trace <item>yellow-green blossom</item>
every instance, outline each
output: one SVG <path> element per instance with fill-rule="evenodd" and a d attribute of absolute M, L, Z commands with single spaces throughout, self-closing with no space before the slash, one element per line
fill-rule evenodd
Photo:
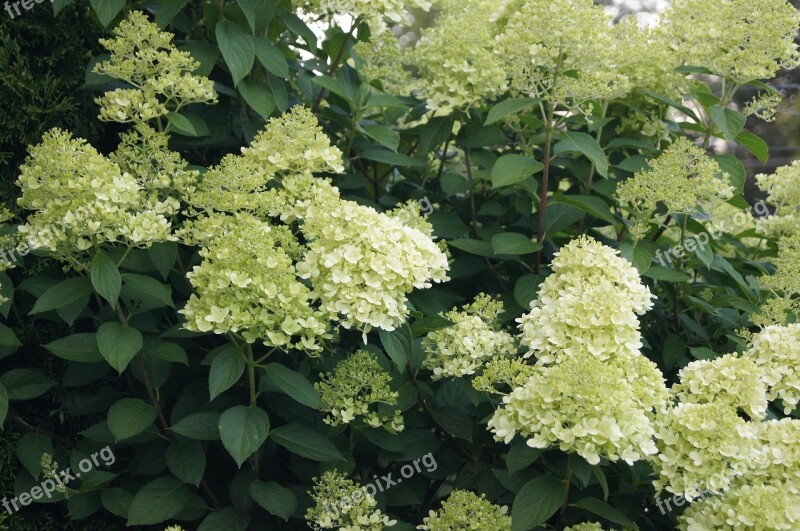
<path fill-rule="evenodd" d="M 564 527 L 564 531 L 604 531 L 604 529 L 600 523 L 596 522 L 590 523 L 582 523 L 571 526 Z"/>
<path fill-rule="evenodd" d="M 305 518 L 310 528 L 316 531 L 327 529 L 339 529 L 343 531 L 380 531 L 386 527 L 394 526 L 396 521 L 381 513 L 373 496 L 369 494 L 365 488 L 349 479 L 344 475 L 334 470 L 324 472 L 320 478 L 315 478 L 315 485 L 313 491 L 309 493 L 314 503 L 306 512 Z"/>
<path fill-rule="evenodd" d="M 752 463 L 757 461 L 759 456 L 757 424 L 747 422 L 738 416 L 736 411 L 724 402 L 700 403 L 679 403 L 667 412 L 657 417 L 658 454 L 650 458 L 657 478 L 653 483 L 658 492 L 664 489 L 675 494 L 681 494 L 690 501 L 707 491 L 716 493 L 728 489 L 735 478 L 743 474 Z"/>
<path fill-rule="evenodd" d="M 786 326 L 773 325 L 765 327 L 762 331 L 753 336 L 745 355 L 754 360 L 768 389 L 767 398 L 771 400 L 780 399 L 784 405 L 784 414 L 789 414 L 797 405 L 800 400 L 800 324 L 790 324 Z"/>
<path fill-rule="evenodd" d="M 798 52 L 795 40 L 800 24 L 800 18 L 795 7 L 785 0 L 721 0 L 710 2 L 706 0 L 673 0 L 660 21 L 659 29 L 685 64 L 707 68 L 713 73 L 739 84 L 762 79 L 770 79 L 782 68 L 793 69 L 798 63 Z"/>
<path fill-rule="evenodd" d="M 115 37 L 111 39 L 101 39 L 100 43 L 110 52 L 110 58 L 95 65 L 94 72 L 122 80 L 134 87 L 112 90 L 96 100 L 101 109 L 100 119 L 107 121 L 142 123 L 178 110 L 191 103 L 216 103 L 217 97 L 212 80 L 192 74 L 200 65 L 188 52 L 179 50 L 172 44 L 173 34 L 162 31 L 140 11 L 132 11 L 114 30 Z"/>
<path fill-rule="evenodd" d="M 480 294 L 473 303 L 463 307 L 461 311 L 452 310 L 444 315 L 454 325 L 430 332 L 423 341 L 423 349 L 428 353 L 421 366 L 433 371 L 432 380 L 438 380 L 444 377 L 459 377 L 473 374 L 482 366 L 485 361 L 494 357 L 511 355 L 516 352 L 516 345 L 513 336 L 499 327 L 498 317 L 503 309 L 502 303 L 485 294 Z"/>
<path fill-rule="evenodd" d="M 755 178 L 758 188 L 767 194 L 766 202 L 774 208 L 774 213 L 767 217 L 760 218 L 756 221 L 758 232 L 770 236 L 789 236 L 800 233 L 800 215 L 798 215 L 798 205 L 800 205 L 800 161 L 794 161 L 793 163 L 777 168 L 773 174 L 758 174 Z"/>
<path fill-rule="evenodd" d="M 331 17 L 338 15 L 350 16 L 354 19 L 368 21 L 373 32 L 377 33 L 386 30 L 387 23 L 396 24 L 404 24 L 408 8 L 415 8 L 428 11 L 432 4 L 430 0 L 293 0 L 293 4 L 306 12 Z"/>
<path fill-rule="evenodd" d="M 445 113 L 474 106 L 479 106 L 492 99 L 506 90 L 506 73 L 492 51 L 495 46 L 489 24 L 490 4 L 486 2 L 473 2 L 456 9 L 445 11 L 431 28 L 424 29 L 410 59 L 418 72 L 419 79 L 415 82 L 416 93 L 426 100 L 428 108 Z"/>
<path fill-rule="evenodd" d="M 664 387 L 663 378 L 658 375 L 658 379 L 626 371 L 627 364 L 601 360 L 585 351 L 580 351 L 552 365 L 537 364 L 535 374 L 523 385 L 504 397 L 503 406 L 497 410 L 488 425 L 497 439 L 509 444 L 517 433 L 528 440 L 527 445 L 536 448 L 559 447 L 562 451 L 578 453 L 591 464 L 599 463 L 601 456 L 613 461 L 622 460 L 630 464 L 656 453 L 652 417 L 654 410 L 638 399 L 643 393 L 634 389 L 628 378 L 633 376 L 640 387 Z"/>
<path fill-rule="evenodd" d="M 643 237 L 660 204 L 664 204 L 668 213 L 692 214 L 700 209 L 731 198 L 735 191 L 728 181 L 728 175 L 721 172 L 719 165 L 705 154 L 703 150 L 684 137 L 680 137 L 663 153 L 658 157 L 649 161 L 650 168 L 637 173 L 631 178 L 619 184 L 617 188 L 617 196 L 621 205 L 630 210 L 634 218 L 630 231 L 637 240 Z"/>
<path fill-rule="evenodd" d="M 327 315 L 316 308 L 315 294 L 297 278 L 293 260 L 299 251 L 297 242 L 288 227 L 271 225 L 243 212 L 235 216 L 218 216 L 199 221 L 199 226 L 188 229 L 196 240 L 202 240 L 204 234 L 208 235 L 208 241 L 201 243 L 200 255 L 204 261 L 186 275 L 195 290 L 184 308 L 180 311 L 186 318 L 185 327 L 191 330 L 221 334 L 237 333 L 250 343 L 260 340 L 269 346 L 303 350 L 312 355 L 318 354 L 322 348 L 320 341 L 329 337 Z"/>
<path fill-rule="evenodd" d="M 745 105 L 743 111 L 746 116 L 755 116 L 767 122 L 771 122 L 775 120 L 777 109 L 784 97 L 779 93 L 775 92 L 766 92 L 756 96 Z"/>
<path fill-rule="evenodd" d="M 679 518 L 679 530 L 684 531 L 776 531 L 781 530 L 792 531 L 800 529 L 800 496 L 792 492 L 784 485 L 777 481 L 764 484 L 742 484 L 727 491 L 722 495 L 710 497 L 693 502 Z"/>
<path fill-rule="evenodd" d="M 519 357 L 507 357 L 495 357 L 488 360 L 482 369 L 481 374 L 472 379 L 472 386 L 477 390 L 495 394 L 507 394 L 507 391 L 498 389 L 498 386 L 505 388 L 515 389 L 523 385 L 536 371 L 535 367 L 529 364 L 523 359 Z"/>
<path fill-rule="evenodd" d="M 350 423 L 357 419 L 374 428 L 383 427 L 392 433 L 402 431 L 404 427 L 401 411 L 391 407 L 397 405 L 398 392 L 391 389 L 390 384 L 392 379 L 389 373 L 379 365 L 374 355 L 364 350 L 359 350 L 339 363 L 332 372 L 321 374 L 321 381 L 313 384 L 320 394 L 324 409 L 328 414 L 324 421 L 333 426 Z"/>
<path fill-rule="evenodd" d="M 768 481 L 766 482 L 780 481 L 795 495 L 800 494 L 800 419 L 785 418 L 783 419 L 772 419 L 758 424 L 760 455 L 747 472 L 746 479 L 750 482 Z"/>
<path fill-rule="evenodd" d="M 642 284 L 637 270 L 615 250 L 601 244 L 586 235 L 571 241 L 557 253 L 552 263 L 553 273 L 541 284 L 537 297 L 531 304 L 531 311 L 518 319 L 522 333 L 521 342 L 529 348 L 527 356 L 534 354 L 544 362 L 549 363 L 562 353 L 567 357 L 586 350 L 601 359 L 606 359 L 615 355 L 638 352 L 642 345 L 637 314 L 641 315 L 652 306 L 652 295 L 647 287 Z"/>
<path fill-rule="evenodd" d="M 719 403 L 727 405 L 734 411 L 743 410 L 752 420 L 764 419 L 767 407 L 767 395 L 760 368 L 752 358 L 729 354 L 710 361 L 700 360 L 692 362 L 681 370 L 679 374 L 680 382 L 672 388 L 677 399 L 684 403 Z"/>
<path fill-rule="evenodd" d="M 424 518 L 422 525 L 417 526 L 417 529 L 428 531 L 463 531 L 467 530 L 494 531 L 511 531 L 511 518 L 507 513 L 509 507 L 492 504 L 483 494 L 479 496 L 469 491 L 463 490 L 454 490 L 442 504 L 442 508 L 437 511 L 431 510 L 428 516 Z"/>

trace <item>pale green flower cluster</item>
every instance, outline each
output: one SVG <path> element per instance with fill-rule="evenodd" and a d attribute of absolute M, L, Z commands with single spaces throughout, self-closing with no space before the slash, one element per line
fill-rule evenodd
<path fill-rule="evenodd" d="M 379 82 L 385 91 L 394 94 L 408 94 L 412 91 L 410 73 L 405 69 L 406 61 L 406 56 L 401 49 L 397 37 L 391 32 L 387 31 L 371 36 L 370 41 L 360 41 L 354 45 L 353 50 L 362 62 L 360 73 L 371 83 Z"/>
<path fill-rule="evenodd" d="M 377 502 L 365 489 L 342 474 L 334 470 L 324 472 L 319 479 L 315 479 L 315 485 L 310 495 L 315 504 L 307 510 L 305 518 L 310 528 L 316 531 L 327 529 L 337 529 L 343 531 L 380 531 L 386 527 L 394 526 L 396 522 L 376 508 Z"/>
<path fill-rule="evenodd" d="M 313 355 L 323 350 L 320 341 L 329 337 L 329 325 L 327 315 L 315 307 L 316 294 L 297 278 L 293 260 L 299 254 L 299 246 L 289 227 L 272 225 L 246 213 L 241 213 L 234 216 L 218 216 L 202 219 L 188 229 L 199 239 L 205 234 L 212 236 L 201 244 L 200 255 L 204 260 L 186 275 L 195 290 L 184 308 L 180 312 L 186 317 L 185 328 L 192 330 L 222 334 L 232 333 L 240 335 L 249 344 L 261 339 L 267 346 L 299 349 Z"/>
<path fill-rule="evenodd" d="M 359 350 L 336 365 L 334 372 L 321 374 L 321 381 L 313 384 L 320 394 L 327 415 L 325 422 L 333 426 L 350 423 L 357 419 L 363 421 L 369 426 L 375 428 L 382 427 L 393 433 L 402 431 L 404 427 L 401 410 L 391 410 L 391 406 L 397 406 L 398 392 L 391 389 L 390 384 L 392 379 L 389 373 L 379 365 L 374 355 L 364 350 Z"/>
<path fill-rule="evenodd" d="M 797 10 L 786 0 L 723 0 L 711 2 L 704 0 L 674 0 L 663 15 L 659 28 L 684 64 L 708 68 L 711 72 L 739 84 L 761 79 L 773 78 L 780 68 L 794 68 L 798 63 L 798 49 L 794 42 L 800 21 Z"/>
<path fill-rule="evenodd" d="M 445 11 L 432 27 L 423 30 L 414 50 L 409 52 L 411 61 L 418 71 L 419 78 L 414 83 L 415 92 L 427 100 L 427 106 L 442 113 L 482 105 L 486 100 L 490 100 L 503 93 L 507 87 L 505 71 L 493 52 L 495 45 L 488 21 L 491 5 L 487 2 L 471 2 Z"/>
<path fill-rule="evenodd" d="M 595 98 L 611 99 L 625 95 L 633 86 L 627 73 L 635 63 L 642 63 L 641 58 L 632 56 L 612 29 L 610 17 L 601 6 L 596 5 L 590 0 L 506 0 L 494 16 L 499 25 L 496 54 L 498 60 L 505 64 L 513 92 L 534 97 L 544 97 L 561 104 L 569 99 L 578 102 Z M 641 36 L 638 32 L 633 34 L 634 25 L 629 25 L 619 32 L 619 37 Z"/>
<path fill-rule="evenodd" d="M 774 92 L 766 92 L 756 96 L 745 105 L 743 112 L 746 116 L 754 116 L 766 122 L 771 122 L 775 120 L 777 108 L 784 98 L 780 93 Z"/>
<path fill-rule="evenodd" d="M 121 169 L 119 165 L 100 154 L 83 140 L 74 138 L 70 133 L 54 129 L 44 135 L 41 143 L 30 148 L 28 158 L 22 166 L 17 183 L 23 193 L 17 200 L 21 207 L 34 211 L 18 230 L 28 245 L 35 249 L 48 249 L 55 257 L 78 266 L 75 256 L 105 242 L 120 242 L 145 247 L 155 242 L 173 239 L 169 217 L 174 213 L 179 205 L 175 199 L 160 199 L 149 194 L 135 177 Z M 147 183 L 147 175 L 142 178 Z"/>
<path fill-rule="evenodd" d="M 615 250 L 601 244 L 586 235 L 571 241 L 557 253 L 552 263 L 553 274 L 547 277 L 540 287 L 537 297 L 531 304 L 531 311 L 518 319 L 522 331 L 521 342 L 529 349 L 526 357 L 535 354 L 544 364 L 551 362 L 560 354 L 570 356 L 586 350 L 601 359 L 638 353 L 642 345 L 637 316 L 646 312 L 652 305 L 652 294 L 641 281 L 637 270 Z"/>
<path fill-rule="evenodd" d="M 509 387 L 512 389 L 518 388 L 527 382 L 529 378 L 536 373 L 536 368 L 532 365 L 528 364 L 525 360 L 519 357 L 495 357 L 488 360 L 479 375 L 472 379 L 471 385 L 477 390 L 495 394 L 507 394 L 498 388 L 498 386 Z"/>
<path fill-rule="evenodd" d="M 666 396 L 663 378 L 656 368 L 648 374 L 628 370 L 629 363 L 620 363 L 614 360 L 602 361 L 586 351 L 580 351 L 553 365 L 537 364 L 535 374 L 521 387 L 514 389 L 504 400 L 504 406 L 497 410 L 488 425 L 496 439 L 509 444 L 517 433 L 528 439 L 527 444 L 535 449 L 557 446 L 563 451 L 576 452 L 592 464 L 598 464 L 602 456 L 614 462 L 621 459 L 630 464 L 656 453 L 652 417 L 656 409 L 639 398 L 650 395 L 646 402 L 661 402 L 657 409 L 663 408 Z M 663 389 L 658 398 L 652 395 L 648 389 Z"/>
<path fill-rule="evenodd" d="M 188 52 L 178 50 L 172 43 L 173 35 L 162 31 L 140 11 L 132 11 L 114 30 L 115 39 L 100 39 L 101 44 L 110 52 L 110 58 L 97 64 L 94 72 L 125 81 L 134 88 L 122 88 L 111 91 L 96 100 L 100 108 L 100 119 L 106 121 L 142 123 L 177 111 L 190 103 L 214 103 L 218 99 L 211 80 L 191 73 L 200 65 Z"/>
<path fill-rule="evenodd" d="M 766 387 L 763 381 L 761 369 L 751 357 L 744 357 L 728 354 L 712 360 L 700 360 L 692 362 L 679 372 L 679 383 L 673 386 L 672 390 L 676 398 L 682 403 L 721 403 L 735 410 L 742 409 L 752 420 L 759 420 L 764 418 L 768 404 Z"/>
<path fill-rule="evenodd" d="M 307 12 L 332 17 L 336 15 L 342 15 L 351 17 L 356 20 L 369 22 L 372 32 L 379 33 L 386 29 L 387 24 L 406 24 L 407 9 L 421 9 L 428 12 L 433 3 L 429 0 L 293 0 L 293 4 Z"/>
<path fill-rule="evenodd" d="M 429 515 L 424 518 L 422 525 L 417 526 L 417 529 L 428 531 L 462 531 L 466 530 L 495 531 L 511 531 L 511 518 L 507 513 L 509 507 L 492 504 L 483 494 L 479 496 L 472 492 L 464 490 L 454 490 L 442 504 L 442 508 L 437 511 L 430 510 Z"/>
<path fill-rule="evenodd" d="M 757 445 L 757 424 L 748 422 L 738 416 L 736 410 L 726 403 L 714 402 L 710 403 L 678 403 L 666 413 L 657 417 L 657 432 L 659 453 L 651 459 L 657 478 L 653 483 L 658 491 L 665 489 L 675 494 L 680 494 L 691 501 L 705 491 L 718 492 L 728 489 L 735 478 L 743 473 L 752 462 L 758 460 L 759 452 Z"/>
<path fill-rule="evenodd" d="M 582 523 L 571 526 L 564 527 L 564 531 L 604 531 L 604 529 L 600 523 L 596 522 L 590 523 Z"/>
<path fill-rule="evenodd" d="M 188 200 L 194 211 L 234 213 L 250 212 L 256 215 L 277 218 L 288 224 L 295 224 L 305 244 L 293 259 L 296 276 L 310 282 L 311 290 L 307 296 L 315 301 L 325 319 L 335 321 L 347 328 L 356 328 L 365 333 L 374 328 L 393 330 L 408 316 L 407 296 L 414 288 L 429 288 L 432 282 L 447 281 L 448 257 L 432 238 L 432 226 L 424 220 L 419 210 L 406 205 L 385 214 L 340 197 L 337 189 L 326 180 L 314 177 L 314 173 L 342 171 L 341 152 L 333 147 L 308 109 L 296 107 L 282 117 L 270 121 L 268 127 L 238 156 L 229 155 L 216 167 L 209 170 Z"/>
<path fill-rule="evenodd" d="M 788 414 L 795 409 L 800 401 L 800 324 L 790 324 L 785 326 L 772 325 L 766 327 L 751 338 L 749 347 L 745 355 L 755 362 L 768 389 L 767 399 L 771 400 L 781 399 L 784 407 L 784 413 Z"/>
<path fill-rule="evenodd" d="M 773 482 L 778 481 L 782 483 L 795 495 L 800 495 L 800 420 L 796 419 L 785 418 L 769 420 L 759 424 L 759 445 L 761 449 L 760 459 L 747 472 L 747 479 L 751 482 Z"/>
<path fill-rule="evenodd" d="M 715 496 L 696 501 L 679 517 L 679 528 L 683 531 L 753 531 L 772 531 L 781 530 L 792 531 L 800 528 L 800 498 L 779 482 L 753 485 L 742 484 L 726 492 L 724 496 Z"/>
<path fill-rule="evenodd" d="M 460 377 L 473 374 L 489 359 L 496 357 L 510 356 L 516 353 L 516 345 L 513 336 L 499 327 L 498 317 L 503 310 L 502 302 L 493 299 L 484 293 L 476 297 L 474 302 L 463 307 L 461 311 L 452 310 L 444 315 L 454 325 L 430 332 L 423 340 L 423 347 L 427 355 L 423 361 L 422 366 L 433 371 L 432 379 L 436 381 L 444 377 Z"/>
<path fill-rule="evenodd" d="M 772 297 L 763 302 L 758 314 L 751 316 L 751 322 L 763 327 L 775 324 L 779 325 L 786 322 L 789 313 L 797 315 L 800 311 L 800 233 L 782 237 L 778 241 L 778 255 L 772 260 L 776 270 L 772 275 L 762 275 L 759 279 L 763 286 L 772 291 Z"/>
<path fill-rule="evenodd" d="M 767 203 L 774 207 L 774 214 L 757 220 L 757 228 L 760 233 L 771 236 L 789 236 L 800 233 L 800 217 L 796 208 L 800 203 L 800 161 L 794 161 L 794 163 L 777 168 L 773 174 L 758 174 L 755 178 L 758 188 L 767 194 Z"/>
<path fill-rule="evenodd" d="M 735 191 L 728 181 L 728 174 L 722 173 L 717 162 L 707 156 L 703 150 L 684 137 L 680 137 L 658 157 L 648 162 L 650 168 L 637 173 L 631 178 L 618 185 L 616 194 L 621 204 L 629 209 L 634 218 L 630 231 L 633 237 L 640 239 L 646 234 L 649 224 L 653 219 L 660 204 L 664 204 L 668 213 L 692 214 L 704 207 L 708 208 L 720 201 L 724 201 L 732 197 Z"/>
<path fill-rule="evenodd" d="M 344 328 L 356 328 L 366 333 L 373 328 L 392 330 L 405 321 L 408 311 L 406 295 L 415 289 L 430 288 L 433 283 L 447 280 L 447 257 L 432 239 L 430 224 L 420 222 L 405 223 L 403 218 L 408 219 L 408 209 L 402 207 L 397 214 L 382 214 L 370 207 L 339 199 L 331 204 L 308 208 L 302 223 L 302 233 L 309 242 L 303 258 L 296 266 L 301 278 L 310 280 L 321 301 L 322 310 L 336 317 Z"/>

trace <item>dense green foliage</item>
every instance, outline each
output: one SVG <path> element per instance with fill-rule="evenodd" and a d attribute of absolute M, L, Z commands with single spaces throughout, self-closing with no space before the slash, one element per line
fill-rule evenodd
<path fill-rule="evenodd" d="M 10 516 L 0 511 L 0 529 L 162 529 L 171 524 L 190 529 L 464 529 L 467 521 L 481 529 L 797 529 L 798 488 L 800 369 L 798 325 L 800 165 L 757 178 L 767 203 L 744 200 L 745 169 L 735 157 L 710 148 L 730 142 L 766 160 L 767 146 L 745 126 L 770 117 L 781 96 L 766 82 L 782 69 L 797 66 L 798 13 L 780 0 L 678 1 L 657 29 L 645 30 L 630 21 L 611 26 L 603 10 L 588 1 L 424 2 L 317 0 L 159 1 L 54 2 L 55 22 L 43 36 L 35 22 L 44 6 L 0 25 L 1 96 L 26 103 L 0 113 L 0 151 L 13 147 L 4 168 L 17 168 L 13 211 L 4 214 L 0 284 L 0 496 L 17 499 L 68 466 L 83 473 L 66 487 Z M 416 38 L 398 40 L 406 8 L 431 20 Z M 42 42 L 40 66 L 18 59 L 32 42 Z M 758 95 L 742 109 L 732 103 L 742 88 Z M 740 507 L 736 523 L 723 522 L 727 507 Z M 682 503 L 663 510 L 674 494 Z M 25 30 L 43 40 L 24 41 Z"/>

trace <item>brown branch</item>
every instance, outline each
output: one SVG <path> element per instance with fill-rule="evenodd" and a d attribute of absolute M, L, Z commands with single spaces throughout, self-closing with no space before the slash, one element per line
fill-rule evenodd
<path fill-rule="evenodd" d="M 22 427 L 31 432 L 40 434 L 45 435 L 65 444 L 72 444 L 72 441 L 62 436 L 58 435 L 43 428 L 31 425 L 26 422 L 14 414 L 9 413 L 8 417 Z"/>

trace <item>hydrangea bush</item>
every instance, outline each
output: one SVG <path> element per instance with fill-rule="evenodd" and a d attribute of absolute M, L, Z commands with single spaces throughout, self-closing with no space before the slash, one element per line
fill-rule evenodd
<path fill-rule="evenodd" d="M 800 59 L 796 44 L 800 15 L 785 0 L 675 0 L 653 28 L 613 19 L 591 0 L 239 1 L 94 2 L 84 7 L 110 34 L 100 41 L 108 53 L 87 60 L 87 81 L 114 149 L 106 152 L 64 129 L 51 129 L 33 146 L 15 179 L 18 205 L 0 210 L 0 410 L 3 508 L 0 529 L 38 529 L 34 511 L 69 519 L 84 529 L 233 530 L 302 529 L 381 530 L 791 530 L 800 528 L 800 283 L 800 230 L 795 219 L 800 195 L 800 166 L 793 164 L 754 178 L 768 208 L 754 210 L 744 195 L 747 174 L 742 163 L 723 148 L 734 144 L 765 162 L 769 148 L 746 127 L 771 117 L 782 95 L 768 82 Z M 81 475 L 43 496 L 41 486 L 68 467 Z M 84 471 L 85 458 L 108 446 L 114 461 Z M 754 95 L 742 109 L 732 103 L 741 90 Z"/>

